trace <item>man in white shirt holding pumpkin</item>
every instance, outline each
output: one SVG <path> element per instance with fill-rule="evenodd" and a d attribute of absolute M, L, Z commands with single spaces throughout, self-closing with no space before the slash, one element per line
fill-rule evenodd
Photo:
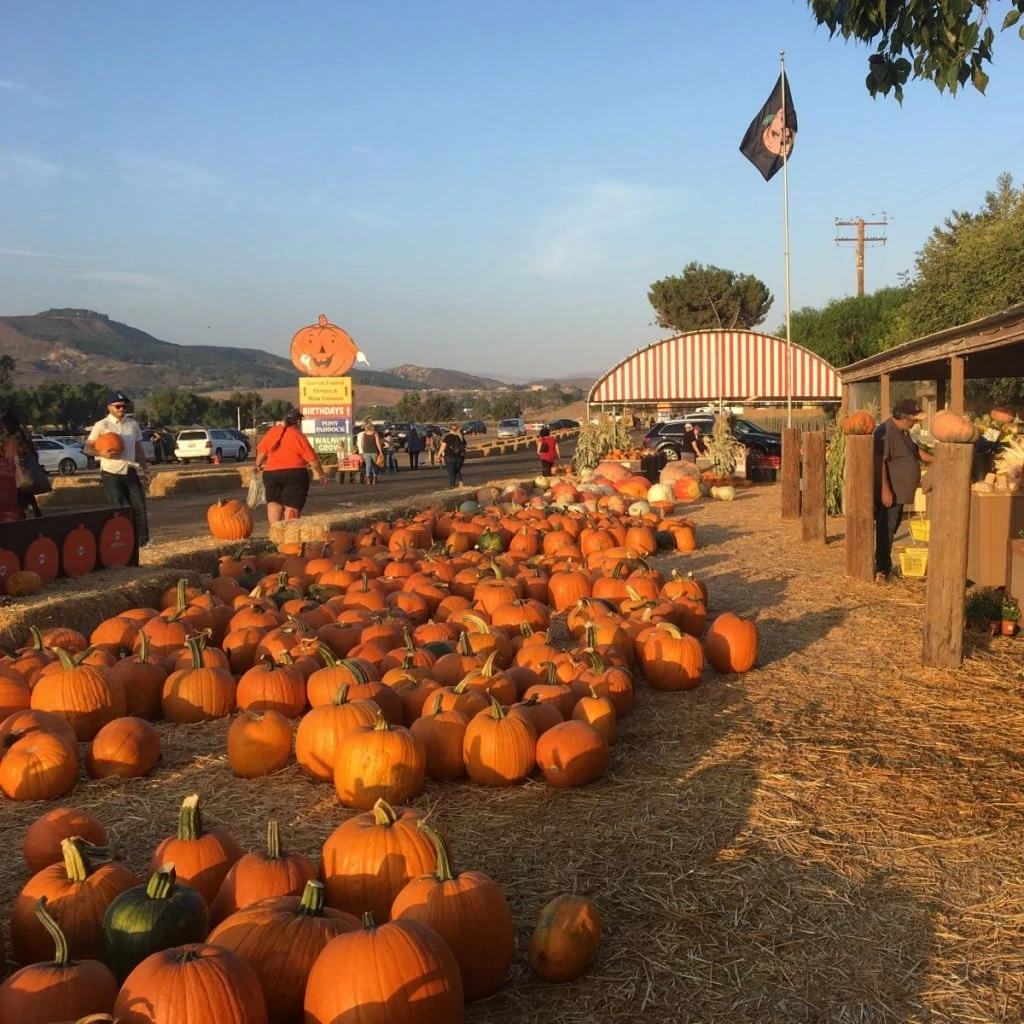
<path fill-rule="evenodd" d="M 150 476 L 142 443 L 143 439 L 141 429 L 135 419 L 126 417 L 131 402 L 123 392 L 115 391 L 108 396 L 107 403 L 108 416 L 93 424 L 83 451 L 99 460 L 101 483 L 110 507 L 130 506 L 134 511 L 139 547 L 145 546 L 149 542 L 146 502 L 144 484 L 148 484 Z M 121 439 L 120 451 L 114 440 L 105 435 L 112 435 Z M 100 447 L 93 447 L 97 441 Z"/>

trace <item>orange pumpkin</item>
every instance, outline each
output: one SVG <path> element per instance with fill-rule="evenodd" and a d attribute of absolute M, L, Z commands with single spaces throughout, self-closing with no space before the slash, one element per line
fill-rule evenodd
<path fill-rule="evenodd" d="M 288 762 L 291 753 L 292 739 L 291 726 L 284 716 L 274 710 L 246 711 L 239 714 L 228 729 L 227 744 L 228 761 L 234 773 L 243 778 L 254 778 L 270 774 L 283 768 Z"/>
<path fill-rule="evenodd" d="M 123 717 L 116 719 L 102 727 L 92 741 L 86 759 L 87 770 L 94 779 L 117 775 L 123 778 L 136 778 L 149 774 L 161 756 L 160 736 L 155 727 L 143 719 L 135 717 Z"/>
<path fill-rule="evenodd" d="M 329 323 L 325 315 L 320 313 L 317 324 L 304 327 L 293 336 L 290 348 L 290 356 L 293 364 L 303 376 L 316 377 L 336 377 L 345 375 L 357 359 L 365 360 L 349 334 L 341 328 Z"/>
<path fill-rule="evenodd" d="M 110 459 L 118 459 L 124 452 L 124 441 L 122 435 L 112 432 L 107 432 L 101 434 L 91 442 L 91 446 L 101 458 Z"/>
<path fill-rule="evenodd" d="M 235 499 L 221 499 L 207 510 L 207 523 L 213 537 L 218 539 L 236 541 L 248 538 L 253 533 L 254 523 L 250 509 L 242 502 Z"/>
<path fill-rule="evenodd" d="M 556 897 L 539 910 L 529 949 L 529 961 L 535 972 L 545 980 L 553 982 L 567 982 L 580 977 L 596 959 L 602 932 L 602 919 L 597 907 L 591 902 L 581 897 L 568 895 Z"/>
<path fill-rule="evenodd" d="M 538 766 L 548 782 L 558 787 L 567 788 L 585 785 L 601 776 L 607 767 L 610 757 L 609 747 L 604 737 L 595 727 L 584 721 L 572 719 L 551 727 L 538 739 L 536 755 Z"/>
<path fill-rule="evenodd" d="M 757 660 L 759 641 L 758 632 L 755 623 L 743 619 L 729 611 L 718 616 L 713 622 L 704 640 L 704 652 L 710 665 L 717 671 L 723 673 L 743 673 L 752 668 Z"/>
<path fill-rule="evenodd" d="M 97 819 L 83 811 L 67 808 L 57 808 L 43 814 L 33 822 L 26 832 L 22 846 L 23 857 L 30 872 L 34 874 L 48 866 L 63 861 L 61 843 L 65 838 L 80 837 L 94 846 L 106 846 L 108 839 L 105 828 Z"/>
<path fill-rule="evenodd" d="M 863 410 L 859 410 L 852 413 L 845 418 L 843 422 L 843 433 L 846 435 L 867 435 L 873 433 L 876 425 L 871 414 Z"/>

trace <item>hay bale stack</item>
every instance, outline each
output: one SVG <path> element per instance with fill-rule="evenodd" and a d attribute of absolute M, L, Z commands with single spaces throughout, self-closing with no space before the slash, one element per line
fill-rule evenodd
<path fill-rule="evenodd" d="M 106 505 L 105 493 L 97 477 L 82 478 L 76 477 L 57 477 L 52 480 L 53 488 L 50 492 L 38 496 L 37 500 L 40 507 L 56 508 L 87 507 L 102 507 Z"/>
<path fill-rule="evenodd" d="M 225 469 L 209 472 L 193 472 L 169 471 L 155 474 L 149 489 L 149 496 L 155 498 L 181 494 L 193 494 L 221 492 L 231 488 L 241 486 L 242 471 L 238 469 Z"/>
<path fill-rule="evenodd" d="M 82 577 L 56 580 L 36 595 L 18 600 L 0 611 L 0 646 L 15 650 L 30 639 L 29 627 L 33 625 L 41 629 L 62 626 L 77 630 L 88 636 L 100 621 L 130 608 L 155 606 L 164 591 L 175 584 L 181 577 L 191 575 L 179 569 L 142 566 L 108 570 Z"/>

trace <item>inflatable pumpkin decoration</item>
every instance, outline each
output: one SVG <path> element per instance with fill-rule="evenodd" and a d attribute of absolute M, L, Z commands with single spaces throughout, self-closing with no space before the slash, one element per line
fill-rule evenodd
<path fill-rule="evenodd" d="M 366 357 L 357 347 L 348 333 L 342 329 L 329 323 L 325 315 L 321 314 L 317 323 L 300 329 L 292 339 L 290 353 L 293 364 L 303 376 L 322 377 L 344 376 L 356 361 L 367 363 Z"/>

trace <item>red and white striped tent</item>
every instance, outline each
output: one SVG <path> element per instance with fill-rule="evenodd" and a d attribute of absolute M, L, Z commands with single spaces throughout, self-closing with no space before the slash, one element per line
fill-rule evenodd
<path fill-rule="evenodd" d="M 787 344 L 784 339 L 746 330 L 692 332 L 656 342 L 617 363 L 594 384 L 587 401 L 590 406 L 702 402 L 741 402 L 745 404 L 786 401 Z M 838 400 L 842 394 L 838 374 L 825 360 L 795 343 L 792 347 L 792 399 L 802 401 Z"/>

